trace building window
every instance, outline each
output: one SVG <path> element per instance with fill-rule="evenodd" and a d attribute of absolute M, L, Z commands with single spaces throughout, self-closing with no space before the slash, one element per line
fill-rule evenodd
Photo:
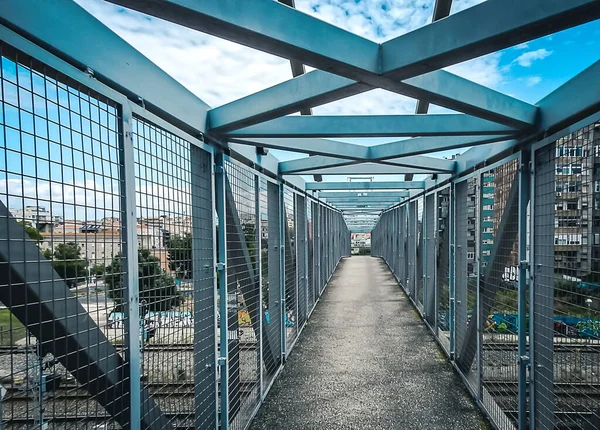
<path fill-rule="evenodd" d="M 582 148 L 580 147 L 564 146 L 560 146 L 556 148 L 556 156 L 559 157 L 565 156 L 566 157 L 576 157 L 574 156 L 581 157 L 582 155 Z"/>
<path fill-rule="evenodd" d="M 467 252 L 467 259 L 469 260 L 473 260 L 475 256 L 474 257 L 474 252 Z"/>

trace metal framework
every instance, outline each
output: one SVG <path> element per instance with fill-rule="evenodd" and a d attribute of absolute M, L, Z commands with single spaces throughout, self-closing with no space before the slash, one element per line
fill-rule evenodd
<path fill-rule="evenodd" d="M 0 298 L 8 313 L 10 354 L 17 350 L 16 335 L 25 354 L 36 353 L 33 366 L 22 369 L 40 409 L 0 413 L 1 423 L 43 426 L 52 409 L 53 420 L 136 429 L 180 428 L 244 429 L 258 410 L 341 257 L 350 255 L 350 233 L 371 233 L 373 255 L 383 257 L 451 359 L 484 412 L 498 428 L 540 429 L 600 427 L 600 405 L 588 406 L 600 394 L 597 363 L 600 340 L 598 308 L 600 232 L 595 233 L 599 167 L 594 166 L 600 144 L 600 60 L 535 104 L 530 104 L 455 75 L 442 68 L 599 19 L 599 0 L 489 0 L 451 15 L 452 0 L 436 0 L 430 24 L 379 44 L 295 10 L 293 0 L 146 0 L 108 0 L 115 4 L 291 60 L 292 79 L 222 106 L 210 107 L 71 0 L 6 0 L 0 10 L 2 138 L 0 204 Z M 311 108 L 378 88 L 417 99 L 415 115 L 315 116 Z M 92 397 L 94 416 L 81 416 L 59 408 L 46 395 L 57 375 Z M 365 146 L 325 138 L 390 137 L 387 143 Z M 391 175 L 387 180 L 338 182 L 328 176 Z M 95 286 L 95 307 L 90 306 L 91 271 L 102 266 L 102 286 Z M 264 148 L 284 149 L 304 157 L 280 162 Z M 575 360 L 573 380 L 557 373 L 561 361 Z M 427 154 L 461 148 L 471 148 L 449 160 Z M 430 103 L 455 111 L 449 114 L 427 114 Z M 489 328 L 510 325 L 507 315 L 514 316 L 514 329 L 500 333 Z M 162 365 L 171 365 L 174 375 L 164 376 Z M 315 182 L 305 182 L 301 175 L 314 175 Z M 21 376 L 11 373 L 12 386 Z"/>

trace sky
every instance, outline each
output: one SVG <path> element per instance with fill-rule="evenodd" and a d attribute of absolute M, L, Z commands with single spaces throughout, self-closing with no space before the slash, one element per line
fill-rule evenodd
<path fill-rule="evenodd" d="M 268 54 L 123 8 L 101 0 L 75 0 L 83 7 L 200 98 L 214 108 L 290 79 L 291 72 L 288 60 Z M 453 73 L 530 103 L 536 102 L 600 58 L 600 20 L 446 68 Z M 296 0 L 296 8 L 317 18 L 379 43 L 399 36 L 429 23 L 432 15 L 434 0 Z M 416 100 L 379 89 L 314 108 L 314 115 L 405 114 L 414 113 Z M 481 2 L 481 0 L 454 0 L 451 13 L 455 13 Z M 388 138 L 374 139 L 339 139 L 357 144 L 377 144 L 396 140 Z M 299 154 L 273 150 L 273 154 L 282 161 L 305 156 Z M 460 151 L 455 150 L 436 154 L 434 156 L 449 156 Z M 443 113 L 448 109 L 432 106 L 429 111 Z"/>
<path fill-rule="evenodd" d="M 212 107 L 219 106 L 285 81 L 291 78 L 290 60 L 277 57 L 129 10 L 102 0 L 75 0 L 83 7 L 152 61 Z M 581 71 L 600 59 L 600 20 L 450 67 L 447 70 L 463 77 L 531 103 L 535 103 Z M 296 6 L 300 11 L 376 42 L 383 42 L 430 23 L 434 0 L 296 0 Z M 12 186 L 24 189 L 7 193 L 17 196 L 33 196 L 50 199 L 67 204 L 89 200 L 106 209 L 118 211 L 118 201 L 106 201 L 106 186 L 98 181 L 74 178 L 75 188 L 66 182 L 58 188 L 50 182 L 35 186 L 31 179 L 10 181 L 0 182 L 0 194 L 6 194 Z M 382 90 L 374 90 L 369 92 L 314 108 L 314 115 L 414 114 L 416 100 Z M 392 138 L 375 138 L 371 139 L 339 139 L 358 144 L 378 144 L 396 140 Z M 482 0 L 455 0 L 451 11 L 455 13 L 478 3 Z M 282 161 L 306 156 L 301 154 L 272 150 L 273 154 Z M 376 176 L 376 180 L 402 180 L 402 175 Z M 325 176 L 324 180 L 346 181 L 346 176 Z M 454 150 L 430 155 L 447 157 L 460 151 Z M 432 106 L 430 112 L 449 112 L 443 108 Z M 96 219 L 99 214 L 86 214 L 85 218 Z M 9 202 L 10 207 L 19 207 L 19 202 Z M 5 115 L 8 122 L 12 117 L 7 109 Z M 423 179 L 425 175 L 416 175 L 415 180 Z M 61 211 L 60 207 L 52 208 L 54 212 Z M 21 201 L 22 205 L 36 202 Z M 16 162 L 9 165 L 19 166 Z"/>

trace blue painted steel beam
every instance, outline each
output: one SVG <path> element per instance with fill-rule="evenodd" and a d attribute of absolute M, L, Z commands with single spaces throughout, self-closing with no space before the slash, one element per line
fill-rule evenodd
<path fill-rule="evenodd" d="M 330 70 L 348 78 L 392 91 L 399 90 L 393 80 L 405 79 L 431 72 L 443 66 L 466 60 L 501 49 L 538 37 L 596 19 L 600 16 L 598 2 L 593 0 L 579 0 L 575 2 L 566 2 L 559 0 L 530 0 L 524 8 L 517 0 L 491 0 L 439 21 L 433 23 L 383 44 L 381 60 L 382 67 L 379 73 L 348 73 L 315 64 L 315 67 Z M 517 112 L 511 112 L 511 106 L 503 106 L 499 102 L 495 109 L 488 109 L 488 113 L 496 117 L 498 121 L 516 121 L 522 124 L 529 124 L 533 122 L 531 116 L 527 115 L 523 118 L 515 118 Z M 433 75 L 437 80 L 428 83 L 439 90 L 453 90 L 456 86 L 452 85 L 448 86 L 442 81 L 451 75 Z M 323 92 L 330 95 L 319 104 L 337 99 L 332 93 L 346 87 L 340 81 Z M 215 130 L 233 123 L 236 119 L 226 122 L 212 122 Z M 448 107 L 445 103 L 420 94 L 415 96 Z M 469 31 L 472 22 L 485 22 L 487 25 L 479 25 L 477 31 Z M 480 101 L 486 102 L 490 91 L 485 91 Z M 526 106 L 512 100 L 512 108 Z M 397 91 L 408 95 L 405 88 Z M 535 109 L 528 107 L 529 113 L 535 113 Z M 476 102 L 471 101 L 468 105 L 478 106 Z M 405 50 L 410 53 L 409 60 L 405 54 Z M 448 34 L 456 34 L 456 37 L 447 37 Z M 300 100 L 295 100 L 291 105 L 298 104 Z M 302 91 L 311 88 L 307 84 Z M 278 112 L 282 115 L 290 112 Z M 355 85 L 356 81 L 347 84 Z M 513 122 L 508 125 L 517 125 Z"/>
<path fill-rule="evenodd" d="M 334 206 L 337 206 L 343 204 L 367 204 L 371 205 L 380 204 L 388 204 L 397 203 L 403 200 L 400 196 L 395 198 L 346 198 L 326 199 L 326 202 Z"/>
<path fill-rule="evenodd" d="M 299 174 L 312 175 L 318 174 L 321 175 L 386 175 L 390 174 L 394 175 L 407 174 L 420 174 L 443 173 L 451 172 L 451 170 L 443 169 L 420 167 L 408 167 L 397 165 L 382 164 L 383 162 L 379 163 L 367 163 L 355 164 L 344 166 L 338 166 L 316 169 L 310 169 Z"/>
<path fill-rule="evenodd" d="M 409 197 L 411 192 L 405 191 L 399 191 L 361 192 L 331 192 L 325 191 L 319 193 L 317 197 L 326 199 L 333 198 L 362 197 L 370 198 L 381 197 L 385 198 L 388 197 Z"/>
<path fill-rule="evenodd" d="M 136 102 L 142 98 L 147 109 L 187 129 L 205 132 L 206 113 L 210 107 L 77 4 L 70 0 L 54 0 L 50 2 L 37 0 L 3 1 L 0 10 L 0 22 L 24 36 L 38 42 L 50 52 L 82 70 L 89 68 L 94 71 L 94 78 L 126 95 Z"/>
<path fill-rule="evenodd" d="M 223 133 L 273 119 L 293 113 L 307 107 L 314 107 L 368 91 L 372 86 L 324 71 L 317 70 L 208 111 L 209 124 L 212 133 Z M 382 87 L 387 90 L 411 97 L 425 99 L 440 106 L 514 127 L 527 127 L 535 122 L 537 107 L 442 70 L 432 72 L 402 81 L 392 80 Z"/>
<path fill-rule="evenodd" d="M 474 7 L 466 9 L 447 18 L 430 24 L 398 37 L 382 44 L 382 62 L 381 73 L 392 73 L 397 79 L 403 79 L 454 64 L 536 38 L 600 18 L 600 3 L 596 0 L 489 0 Z"/>
<path fill-rule="evenodd" d="M 385 181 L 380 182 L 306 182 L 306 190 L 380 190 L 387 189 L 392 190 L 415 189 L 424 189 L 424 181 L 412 181 L 408 182 L 404 181 Z"/>
<path fill-rule="evenodd" d="M 456 158 L 456 169 L 455 173 L 459 174 L 471 169 L 484 161 L 492 158 L 515 147 L 520 142 L 517 140 L 508 140 L 506 141 L 473 147 Z"/>
<path fill-rule="evenodd" d="M 388 160 L 393 162 L 396 157 L 403 157 L 427 153 L 480 145 L 501 140 L 505 140 L 506 136 L 474 136 L 430 137 L 420 137 L 382 144 L 370 147 L 369 152 L 369 160 Z"/>
<path fill-rule="evenodd" d="M 289 138 L 255 138 L 249 139 L 229 138 L 230 142 L 259 147 L 278 149 L 315 155 L 333 156 L 337 158 L 343 158 L 351 160 L 363 160 L 367 158 L 369 150 L 367 146 L 358 145 L 349 143 L 325 139 Z M 301 118 L 315 118 L 311 116 L 300 117 Z"/>
<path fill-rule="evenodd" d="M 305 64 L 322 69 L 331 68 L 377 72 L 379 68 L 379 45 L 359 36 L 277 2 L 260 0 L 199 0 L 109 0 L 114 3 L 197 30 L 284 58 L 293 58 Z"/>
<path fill-rule="evenodd" d="M 538 102 L 540 109 L 540 129 L 550 133 L 558 130 L 588 116 L 600 110 L 600 59 L 544 98 Z"/>
<path fill-rule="evenodd" d="M 305 172 L 334 167 L 351 165 L 356 164 L 356 162 L 334 157 L 319 156 L 311 157 L 287 161 L 279 163 L 279 174 L 289 174 Z M 454 161 L 438 158 L 423 156 L 414 156 L 412 157 L 397 158 L 382 164 L 387 164 L 391 166 L 396 166 L 420 168 L 430 171 L 452 172 L 454 169 Z M 368 151 L 372 151 L 373 147 L 370 147 Z"/>
<path fill-rule="evenodd" d="M 515 133 L 515 129 L 463 114 L 439 114 L 435 115 L 403 115 L 359 116 L 288 116 L 230 132 L 229 137 L 245 138 L 278 137 L 282 138 L 303 137 L 379 137 L 392 136 L 396 137 L 420 135 L 425 136 L 485 135 L 503 135 Z"/>

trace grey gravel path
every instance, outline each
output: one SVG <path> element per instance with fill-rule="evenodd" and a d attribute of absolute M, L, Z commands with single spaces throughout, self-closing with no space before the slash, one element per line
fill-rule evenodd
<path fill-rule="evenodd" d="M 252 424 L 251 429 L 285 430 L 342 429 L 486 429 L 485 422 L 431 336 L 382 260 L 370 257 L 354 256 L 342 261 L 297 344 L 292 351 L 280 378 L 276 381 L 257 417 Z"/>

